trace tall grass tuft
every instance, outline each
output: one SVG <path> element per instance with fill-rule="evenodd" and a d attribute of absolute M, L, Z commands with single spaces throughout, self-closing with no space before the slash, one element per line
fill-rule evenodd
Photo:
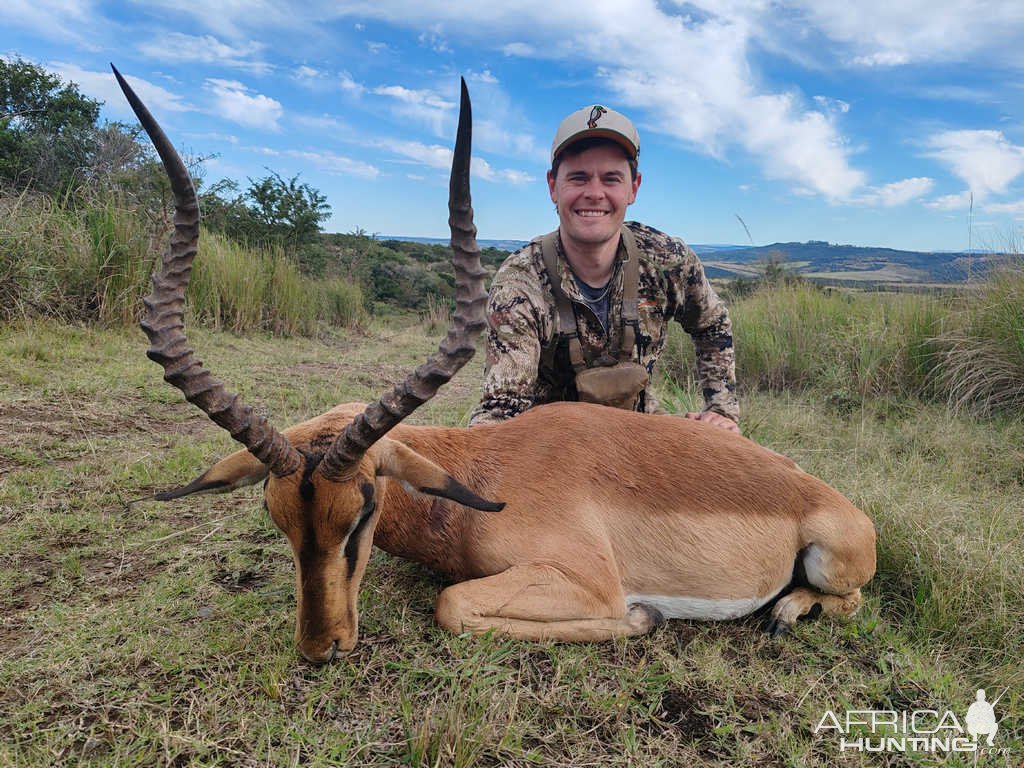
<path fill-rule="evenodd" d="M 155 239 L 142 220 L 131 211 L 121 207 L 113 198 L 97 203 L 77 213 L 86 231 L 90 248 L 80 253 L 81 259 L 69 259 L 59 266 L 64 268 L 60 280 L 80 302 L 81 312 L 94 315 L 102 322 L 116 324 L 129 324 L 137 320 L 140 310 L 138 298 L 147 288 L 154 261 Z"/>
<path fill-rule="evenodd" d="M 776 391 L 819 387 L 835 397 L 846 398 L 886 395 L 909 396 L 921 393 L 934 365 L 934 337 L 946 312 L 942 304 L 927 296 L 908 294 L 851 293 L 823 290 L 809 283 L 763 287 L 730 307 L 737 354 L 737 377 L 742 387 Z M 692 378 L 692 348 L 682 334 L 672 328 L 665 349 L 666 372 L 674 379 Z"/>
<path fill-rule="evenodd" d="M 428 331 L 434 332 L 448 328 L 450 324 L 452 311 L 451 302 L 447 299 L 434 294 L 429 294 L 427 298 L 425 309 L 419 313 Z"/>
<path fill-rule="evenodd" d="M 149 275 L 166 246 L 165 225 L 148 223 L 138 212 L 112 195 L 75 208 L 47 197 L 23 193 L 18 195 L 0 194 L 0 319 L 42 315 L 66 321 L 97 321 L 108 324 L 134 324 L 142 311 L 141 299 L 150 289 Z M 280 335 L 314 335 L 322 325 L 352 327 L 363 320 L 363 300 L 359 286 L 341 279 L 313 280 L 305 277 L 281 249 L 248 248 L 224 237 L 203 231 L 187 298 L 192 321 L 235 332 L 265 330 Z"/>
<path fill-rule="evenodd" d="M 203 230 L 199 249 L 203 257 L 195 261 L 188 296 L 188 305 L 194 320 L 214 328 L 238 332 L 265 330 L 281 335 L 314 335 L 321 323 L 350 327 L 362 321 L 363 305 L 359 286 L 339 279 L 315 280 L 305 277 L 280 247 L 258 248 L 242 245 L 222 235 Z"/>
<path fill-rule="evenodd" d="M 324 321 L 336 326 L 349 327 L 357 327 L 365 321 L 365 306 L 363 293 L 359 283 L 339 278 L 332 278 L 319 281 L 318 286 L 320 290 L 321 316 Z"/>
<path fill-rule="evenodd" d="M 6 319 L 43 314 L 66 320 L 73 319 L 74 313 L 68 305 L 67 292 L 59 279 L 58 267 L 64 260 L 82 260 L 90 247 L 86 234 L 76 219 L 46 197 L 24 192 L 18 194 L 0 194 L 0 318 Z"/>
<path fill-rule="evenodd" d="M 952 313 L 951 323 L 932 339 L 936 363 L 930 373 L 930 379 L 936 391 L 943 394 L 948 404 L 954 411 L 988 415 L 999 411 L 1024 410 L 1024 259 L 993 272 L 974 294 Z"/>

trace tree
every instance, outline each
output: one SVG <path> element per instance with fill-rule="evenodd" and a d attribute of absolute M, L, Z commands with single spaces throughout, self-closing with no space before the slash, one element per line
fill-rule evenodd
<path fill-rule="evenodd" d="M 762 261 L 763 275 L 762 279 L 764 283 L 772 286 L 791 285 L 804 282 L 804 278 L 792 267 L 786 263 L 786 254 L 776 249 L 771 249 L 765 256 Z"/>
<path fill-rule="evenodd" d="M 87 165 L 96 143 L 96 124 L 101 103 L 82 95 L 74 84 L 64 82 L 57 76 L 34 64 L 18 59 L 9 60 L 0 58 L 0 180 L 49 192 L 67 187 Z"/>
<path fill-rule="evenodd" d="M 307 184 L 300 184 L 298 175 L 287 180 L 272 171 L 269 176 L 257 180 L 249 179 L 249 189 L 239 195 L 237 183 L 225 179 L 214 184 L 201 194 L 200 199 L 206 226 L 223 232 L 235 239 L 253 244 L 278 245 L 294 258 L 305 271 L 315 273 L 322 271 L 327 256 L 319 241 L 320 226 L 330 215 L 331 210 L 324 195 Z"/>
<path fill-rule="evenodd" d="M 320 231 L 320 223 L 330 216 L 331 210 L 324 195 L 307 184 L 298 184 L 298 175 L 286 181 L 277 174 L 272 174 L 256 181 L 251 180 L 247 196 L 254 215 L 263 226 L 269 237 L 282 243 L 287 248 L 301 249 L 316 242 Z"/>

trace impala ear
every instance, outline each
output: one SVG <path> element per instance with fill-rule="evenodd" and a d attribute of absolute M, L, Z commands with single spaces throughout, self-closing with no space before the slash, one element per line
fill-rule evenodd
<path fill-rule="evenodd" d="M 246 449 L 242 449 L 220 460 L 209 469 L 186 485 L 157 493 L 152 498 L 161 501 L 165 501 L 195 494 L 208 493 L 225 493 L 260 482 L 267 477 L 270 468 L 261 462 Z"/>
<path fill-rule="evenodd" d="M 477 510 L 493 512 L 503 510 L 505 502 L 492 502 L 482 498 L 460 483 L 436 464 L 422 456 L 402 443 L 388 438 L 384 438 L 371 448 L 376 474 L 394 477 L 402 481 L 415 490 L 426 494 L 443 497 Z"/>

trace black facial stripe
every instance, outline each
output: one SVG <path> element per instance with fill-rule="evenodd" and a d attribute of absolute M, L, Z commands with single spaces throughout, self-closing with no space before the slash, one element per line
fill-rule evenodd
<path fill-rule="evenodd" d="M 299 488 L 302 499 L 307 502 L 312 501 L 315 491 L 315 487 L 312 481 L 312 475 L 322 459 L 322 455 L 318 454 L 314 454 L 300 450 L 306 460 L 303 470 L 303 475 Z"/>
<path fill-rule="evenodd" d="M 322 456 L 299 449 L 305 459 L 305 464 L 299 488 L 301 497 L 304 502 L 302 511 L 303 519 L 303 528 L 302 541 L 300 549 L 300 559 L 303 564 L 310 563 L 312 559 L 320 554 L 320 546 L 317 539 L 314 521 L 314 509 L 311 503 L 315 495 L 315 487 L 312 481 L 312 476 L 319 464 Z"/>
<path fill-rule="evenodd" d="M 360 511 L 360 516 L 346 543 L 344 551 L 348 572 L 348 578 L 352 579 L 356 567 L 359 544 L 361 536 L 375 509 L 374 487 L 372 483 L 367 482 L 362 485 L 361 489 L 364 499 L 364 504 Z"/>

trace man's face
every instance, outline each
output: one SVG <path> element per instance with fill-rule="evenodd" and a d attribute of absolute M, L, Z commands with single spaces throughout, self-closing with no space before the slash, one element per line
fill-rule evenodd
<path fill-rule="evenodd" d="M 629 165 L 622 151 L 614 145 L 600 145 L 585 150 L 578 154 L 569 154 L 562 159 L 555 178 L 548 172 L 549 193 L 557 207 L 563 244 L 568 240 L 581 245 L 594 246 L 618 237 L 627 206 L 634 202 L 641 180 L 639 173 L 634 181 L 631 177 Z"/>

